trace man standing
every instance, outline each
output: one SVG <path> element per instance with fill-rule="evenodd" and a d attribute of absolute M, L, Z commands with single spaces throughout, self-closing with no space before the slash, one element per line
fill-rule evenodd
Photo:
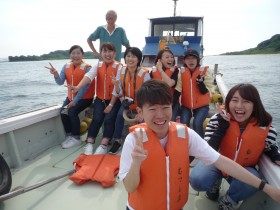
<path fill-rule="evenodd" d="M 100 41 L 100 46 L 101 46 L 106 42 L 112 42 L 114 45 L 116 49 L 116 53 L 115 60 L 120 61 L 121 59 L 121 53 L 122 45 L 126 47 L 126 48 L 130 46 L 125 31 L 122 27 L 118 27 L 115 23 L 117 19 L 117 13 L 113 10 L 109 10 L 106 15 L 106 17 L 107 25 L 97 27 L 97 29 L 91 34 L 87 40 L 89 46 L 93 52 L 93 53 L 97 58 L 101 59 L 100 55 L 99 50 L 97 52 L 93 44 L 93 41 L 96 41 L 98 38 Z"/>

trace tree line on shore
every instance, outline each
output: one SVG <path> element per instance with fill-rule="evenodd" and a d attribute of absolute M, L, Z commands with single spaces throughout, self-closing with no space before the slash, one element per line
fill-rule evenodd
<path fill-rule="evenodd" d="M 229 52 L 221 54 L 222 55 L 240 55 L 261 54 L 276 54 L 280 53 L 280 34 L 276 34 L 269 39 L 262 42 L 257 45 L 257 47 L 248 49 L 243 51 Z M 23 61 L 31 61 L 50 60 L 69 59 L 69 51 L 67 50 L 58 50 L 39 56 L 34 55 L 30 56 L 30 55 L 26 56 L 20 55 L 22 56 L 9 56 L 8 58 L 10 62 Z M 84 57 L 86 59 L 96 59 L 96 58 L 91 51 L 87 51 L 89 52 L 85 52 Z"/>
<path fill-rule="evenodd" d="M 262 42 L 257 45 L 257 47 L 248 49 L 243 51 L 229 52 L 221 54 L 223 55 L 243 55 L 260 54 L 279 54 L 280 52 L 280 34 L 276 34 L 269 39 Z"/>

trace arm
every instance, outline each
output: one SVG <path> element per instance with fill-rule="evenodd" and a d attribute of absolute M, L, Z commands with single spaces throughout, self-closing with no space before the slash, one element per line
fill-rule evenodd
<path fill-rule="evenodd" d="M 65 64 L 63 67 L 60 73 L 60 76 L 57 71 L 54 67 L 53 67 L 51 63 L 49 63 L 50 67 L 46 66 L 44 67 L 50 70 L 50 73 L 54 75 L 54 78 L 57 84 L 60 85 L 64 84 L 65 78 Z"/>
<path fill-rule="evenodd" d="M 172 87 L 173 88 L 175 88 L 177 84 L 179 71 L 178 67 L 175 67 L 174 73 L 172 74 L 171 79 L 172 79 L 176 82 L 175 83 Z"/>
<path fill-rule="evenodd" d="M 81 80 L 77 86 L 72 86 L 72 90 L 75 92 L 73 93 L 77 92 L 82 88 L 88 84 L 90 84 L 95 77 L 97 76 L 98 64 L 98 63 L 94 65 L 84 76 L 82 80 Z"/>
<path fill-rule="evenodd" d="M 85 76 L 83 78 L 76 87 L 77 89 L 75 90 L 79 91 L 79 90 L 87 85 L 92 81 L 89 77 Z"/>
<path fill-rule="evenodd" d="M 226 133 L 226 131 L 229 126 L 229 122 L 224 119 L 220 114 L 216 114 L 211 119 L 213 118 L 217 121 L 218 125 L 218 127 L 216 124 L 216 126 L 212 124 L 212 121 L 209 121 L 209 124 L 208 124 L 206 129 L 215 129 L 214 132 L 210 133 L 213 134 L 209 136 L 209 132 L 207 138 L 208 139 L 207 141 L 210 146 L 217 151 L 219 150 L 220 145 L 223 138 Z M 205 133 L 205 134 L 208 132 L 206 131 Z M 206 135 L 204 136 L 206 137 Z M 210 140 L 209 138 L 210 136 Z"/>
<path fill-rule="evenodd" d="M 143 82 L 145 82 L 151 79 L 151 78 L 149 73 L 146 73 L 144 77 Z"/>
<path fill-rule="evenodd" d="M 181 93 L 182 91 L 182 84 L 181 75 L 179 72 L 178 77 L 177 83 L 175 89 L 176 90 Z"/>
<path fill-rule="evenodd" d="M 87 83 L 84 87 L 80 88 L 80 89 L 76 95 L 73 99 L 73 101 L 76 105 L 80 99 L 81 100 L 87 91 L 90 86 L 90 83 Z M 91 68 L 92 67 L 88 67 L 86 70 L 86 72 L 89 72 Z"/>
<path fill-rule="evenodd" d="M 123 181 L 124 183 L 124 185 L 128 193 L 131 193 L 135 191 L 139 185 L 140 183 L 140 168 L 143 161 L 147 158 L 148 152 L 144 149 L 143 144 L 143 133 L 142 129 L 139 129 L 139 133 L 137 132 L 139 134 L 136 134 L 136 132 L 133 133 L 135 141 L 135 145 L 133 150 L 131 154 L 132 160 L 132 162 L 129 170 L 126 176 Z"/>
<path fill-rule="evenodd" d="M 207 90 L 209 89 L 207 89 L 205 84 L 204 83 L 204 79 L 205 78 L 201 77 L 201 75 L 198 75 L 197 79 L 196 77 L 196 80 L 200 93 L 204 95 L 205 94 L 210 91 Z"/>
<path fill-rule="evenodd" d="M 140 182 L 140 170 L 141 164 L 138 164 L 134 162 L 132 162 L 131 167 L 128 173 L 123 182 L 124 182 L 124 185 L 128 193 L 133 193 L 137 188 Z"/>
<path fill-rule="evenodd" d="M 276 140 L 277 134 L 277 133 L 276 129 L 272 126 L 270 126 L 270 127 L 267 138 L 266 137 L 265 143 L 266 143 L 264 152 L 271 160 L 273 162 L 278 165 L 280 165 L 280 153 L 278 145 Z"/>
<path fill-rule="evenodd" d="M 65 72 L 65 65 L 64 65 L 58 77 L 57 78 L 54 74 L 55 80 L 55 82 L 59 85 L 63 85 L 66 79 Z"/>
<path fill-rule="evenodd" d="M 126 48 L 130 47 L 130 44 L 128 39 L 127 38 L 125 30 L 122 28 L 122 46 L 123 44 Z M 121 28 L 120 26 L 119 28 Z"/>
<path fill-rule="evenodd" d="M 122 95 L 122 89 L 120 76 L 122 68 L 122 65 L 120 65 L 118 69 L 116 77 L 113 75 L 111 76 L 112 82 L 114 85 L 114 89 L 112 94 L 118 97 Z"/>
<path fill-rule="evenodd" d="M 240 165 L 224 156 L 220 155 L 220 156 L 214 164 L 214 166 L 218 168 L 219 170 L 223 171 L 233 177 L 256 188 L 259 188 L 261 181 L 260 179 L 249 172 L 241 166 Z M 265 184 L 263 191 L 267 194 L 273 199 L 278 202 L 280 202 L 280 190 L 275 188 L 268 184 Z"/>
<path fill-rule="evenodd" d="M 96 50 L 94 46 L 92 41 L 91 41 L 88 37 L 87 42 L 94 55 L 98 58 L 100 58 L 100 55 Z"/>
<path fill-rule="evenodd" d="M 180 98 L 181 93 L 175 89 L 174 91 L 173 98 L 173 103 L 171 104 L 175 105 L 179 100 L 179 96 Z"/>
<path fill-rule="evenodd" d="M 166 82 L 169 86 L 170 87 L 174 86 L 175 82 L 173 79 L 172 79 L 164 72 L 163 67 L 163 66 L 160 60 L 158 60 L 156 64 L 156 69 L 159 71 L 162 78 L 162 81 Z"/>
<path fill-rule="evenodd" d="M 118 97 L 113 95 L 111 99 L 109 105 L 108 103 L 108 107 L 107 105 L 104 111 L 104 113 L 109 113 L 112 109 L 118 99 Z"/>

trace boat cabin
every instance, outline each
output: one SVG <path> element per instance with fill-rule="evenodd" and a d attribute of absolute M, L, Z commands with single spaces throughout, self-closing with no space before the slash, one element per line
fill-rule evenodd
<path fill-rule="evenodd" d="M 201 57 L 203 56 L 203 17 L 174 16 L 175 17 L 170 17 L 154 18 L 150 19 L 149 32 L 148 37 L 145 37 L 145 45 L 142 52 L 143 54 L 143 66 L 152 67 L 154 63 L 158 51 L 163 49 L 167 47 L 173 52 L 176 61 L 176 65 L 181 65 L 183 60 L 184 52 L 188 49 L 192 48 L 198 51 Z"/>

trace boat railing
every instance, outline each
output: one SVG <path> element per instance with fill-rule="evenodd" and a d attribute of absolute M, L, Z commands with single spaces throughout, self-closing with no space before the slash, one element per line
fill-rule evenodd
<path fill-rule="evenodd" d="M 54 117 L 58 115 L 61 107 L 61 105 L 56 105 L 50 107 L 30 112 L 19 115 L 12 117 L 0 120 L 0 135 L 15 130 L 40 122 Z"/>

